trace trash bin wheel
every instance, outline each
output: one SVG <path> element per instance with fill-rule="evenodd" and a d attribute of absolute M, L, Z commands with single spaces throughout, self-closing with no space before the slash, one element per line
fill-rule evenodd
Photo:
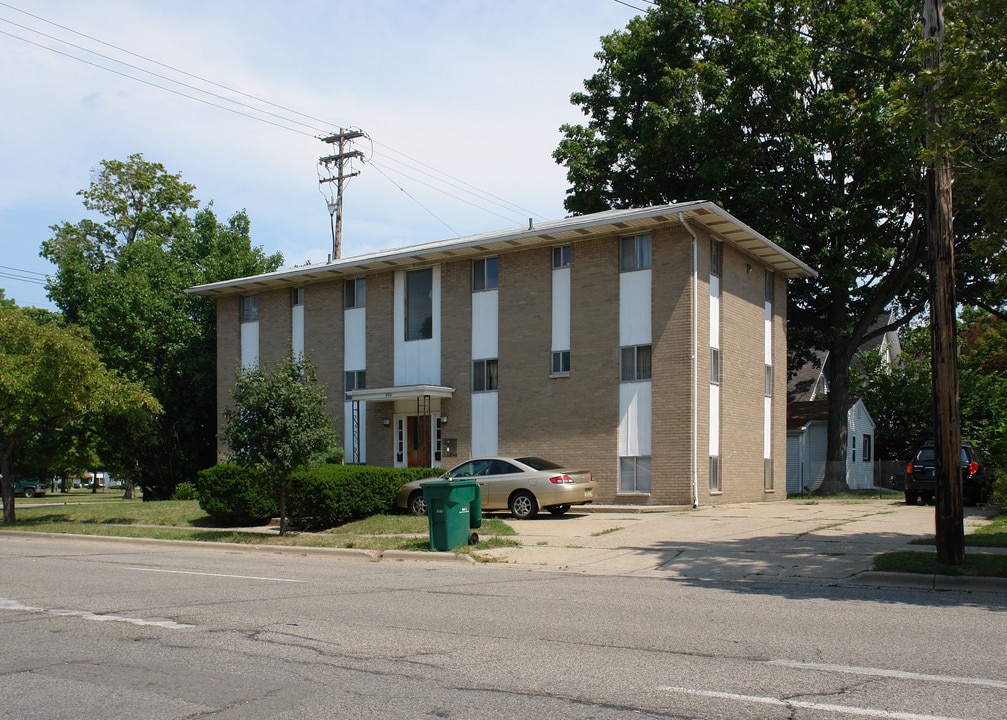
<path fill-rule="evenodd" d="M 468 538 L 468 545 L 475 545 L 479 542 L 479 537 L 477 533 L 471 531 Z"/>

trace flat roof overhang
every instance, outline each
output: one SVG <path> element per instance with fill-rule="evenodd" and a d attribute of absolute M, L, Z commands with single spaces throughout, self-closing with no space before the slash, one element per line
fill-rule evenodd
<path fill-rule="evenodd" d="M 425 267 L 449 261 L 498 254 L 521 249 L 553 246 L 593 237 L 642 233 L 663 225 L 673 224 L 702 229 L 715 238 L 729 244 L 788 278 L 817 276 L 817 272 L 712 202 L 698 201 L 637 209 L 613 210 L 543 223 L 525 228 L 496 231 L 465 237 L 388 250 L 312 265 L 191 287 L 184 291 L 189 294 L 217 297 L 250 294 L 332 280 L 365 276 L 374 273 Z"/>
<path fill-rule="evenodd" d="M 421 384 L 413 385 L 395 386 L 379 388 L 372 388 L 353 390 L 346 393 L 351 400 L 364 401 L 393 401 L 403 399 L 410 399 L 427 396 L 439 398 L 451 398 L 456 388 Z"/>

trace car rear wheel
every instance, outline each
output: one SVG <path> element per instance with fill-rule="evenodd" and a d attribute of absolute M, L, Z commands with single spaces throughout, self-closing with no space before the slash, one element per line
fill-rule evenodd
<path fill-rule="evenodd" d="M 409 497 L 407 505 L 410 513 L 416 516 L 425 516 L 427 513 L 427 507 L 421 490 L 413 492 Z"/>
<path fill-rule="evenodd" d="M 521 520 L 528 519 L 535 516 L 538 511 L 538 503 L 534 496 L 528 491 L 518 491 L 513 494 L 509 501 L 509 509 L 514 518 Z"/>
<path fill-rule="evenodd" d="M 30 498 L 34 497 L 36 493 L 35 489 L 27 486 L 24 490 L 24 495 L 26 498 Z"/>
<path fill-rule="evenodd" d="M 572 507 L 568 503 L 563 505 L 552 506 L 547 509 L 550 514 L 554 516 L 560 516 L 566 513 Z"/>
<path fill-rule="evenodd" d="M 914 491 L 910 491 L 906 490 L 905 493 L 905 500 L 906 504 L 911 505 L 916 505 L 918 498 L 918 493 Z"/>

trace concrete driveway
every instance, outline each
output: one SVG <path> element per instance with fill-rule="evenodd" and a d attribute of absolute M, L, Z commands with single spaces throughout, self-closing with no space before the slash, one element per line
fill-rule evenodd
<path fill-rule="evenodd" d="M 933 536 L 935 527 L 934 507 L 908 506 L 901 501 L 870 499 L 859 500 L 819 499 L 709 506 L 697 509 L 597 507 L 586 510 L 575 508 L 559 519 L 543 514 L 532 520 L 506 522 L 517 531 L 522 547 L 479 551 L 501 562 L 522 567 L 606 575 L 611 574 L 714 581 L 734 581 L 772 578 L 811 583 L 846 582 L 871 570 L 874 555 L 893 550 L 922 548 L 909 544 L 914 539 Z M 966 508 L 966 533 L 988 521 L 995 513 L 990 508 Z"/>

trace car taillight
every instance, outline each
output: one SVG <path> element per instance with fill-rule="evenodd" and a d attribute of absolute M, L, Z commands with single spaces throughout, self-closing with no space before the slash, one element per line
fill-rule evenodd
<path fill-rule="evenodd" d="M 974 461 L 970 461 L 968 467 L 968 471 L 970 476 L 975 474 L 978 472 L 979 468 L 978 464 Z"/>
<path fill-rule="evenodd" d="M 907 464 L 906 469 L 906 473 L 908 474 L 912 474 L 913 472 L 913 462 L 911 461 Z"/>
<path fill-rule="evenodd" d="M 565 474 L 560 474 L 549 478 L 550 483 L 559 484 L 573 483 L 574 481 L 569 475 Z"/>

